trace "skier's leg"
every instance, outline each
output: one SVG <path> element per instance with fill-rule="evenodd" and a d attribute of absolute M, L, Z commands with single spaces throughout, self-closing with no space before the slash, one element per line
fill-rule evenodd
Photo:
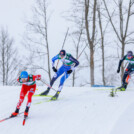
<path fill-rule="evenodd" d="M 128 84 L 129 83 L 130 75 L 128 75 L 126 79 L 126 83 Z"/>
<path fill-rule="evenodd" d="M 60 93 L 63 87 L 64 83 L 66 80 L 70 75 L 69 73 L 68 75 L 66 71 L 65 73 L 62 77 L 60 81 L 60 84 L 58 90 Z"/>
<path fill-rule="evenodd" d="M 63 78 L 61 78 L 59 87 L 56 93 L 51 99 L 52 100 L 57 100 L 58 97 L 63 87 L 65 80 L 71 75 L 66 73 L 68 72 L 65 72 L 64 76 L 61 77 Z"/>
<path fill-rule="evenodd" d="M 62 65 L 59 70 L 56 72 L 51 81 L 50 84 L 51 87 L 47 87 L 47 90 L 40 94 L 41 95 L 47 95 L 49 92 L 54 83 L 57 79 L 57 78 L 63 74 L 64 73 L 64 69 Z"/>
<path fill-rule="evenodd" d="M 127 78 L 129 75 L 131 71 L 131 66 L 129 64 L 125 71 L 122 79 L 122 86 L 120 88 L 121 91 L 125 91 L 127 87 L 128 84 L 126 80 L 127 80 Z"/>
<path fill-rule="evenodd" d="M 125 83 L 126 83 L 125 88 L 127 88 L 127 86 L 130 80 L 131 75 L 134 71 L 134 66 L 130 66 L 132 67 L 128 70 L 130 70 L 126 78 Z"/>
<path fill-rule="evenodd" d="M 50 83 L 50 86 L 52 86 L 59 76 L 60 77 L 64 72 L 64 67 L 62 65 L 57 72 L 55 74 L 52 79 Z M 49 88 L 49 87 L 48 86 L 48 88 Z"/>
<path fill-rule="evenodd" d="M 58 90 L 60 93 L 62 89 L 65 81 L 70 75 L 71 74 L 67 74 L 67 71 L 71 69 L 70 65 L 69 67 L 66 67 L 65 70 L 64 75 L 62 77 L 60 81 L 60 84 Z"/>
<path fill-rule="evenodd" d="M 15 112 L 14 111 L 11 115 L 11 117 L 17 116 L 19 112 L 19 108 L 20 109 L 22 103 L 23 103 L 26 93 L 27 95 L 28 90 L 24 89 L 27 87 L 24 85 L 23 84 L 21 90 L 20 94 L 19 103 L 18 101 L 17 106 Z"/>
<path fill-rule="evenodd" d="M 34 95 L 36 88 L 36 84 L 31 86 L 30 87 L 29 92 L 27 98 L 28 96 L 27 107 L 30 107 L 32 100 L 32 96 Z"/>
<path fill-rule="evenodd" d="M 29 87 L 28 99 L 26 107 L 24 114 L 26 116 L 28 116 L 29 109 L 31 105 L 32 99 L 33 94 L 34 95 L 36 88 L 36 84 Z"/>
<path fill-rule="evenodd" d="M 26 88 L 27 86 L 26 85 L 22 85 L 22 88 L 20 93 L 20 97 L 19 101 L 17 105 L 17 108 L 20 109 L 22 103 L 23 103 L 26 93 L 27 95 L 28 90 Z"/>
<path fill-rule="evenodd" d="M 126 71 L 125 71 L 123 76 L 122 83 L 125 83 L 126 81 L 126 79 L 129 73 L 129 72 L 126 68 Z"/>

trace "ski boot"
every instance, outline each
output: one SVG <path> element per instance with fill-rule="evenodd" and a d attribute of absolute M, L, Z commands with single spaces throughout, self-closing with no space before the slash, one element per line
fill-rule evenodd
<path fill-rule="evenodd" d="M 29 107 L 26 107 L 24 114 L 24 118 L 28 117 L 28 115 Z"/>
<path fill-rule="evenodd" d="M 47 95 L 49 93 L 50 89 L 51 88 L 47 88 L 47 90 L 41 93 L 40 96 Z"/>
<path fill-rule="evenodd" d="M 57 100 L 58 97 L 60 93 L 60 91 L 57 91 L 55 95 L 50 99 L 53 100 Z"/>
<path fill-rule="evenodd" d="M 19 113 L 19 109 L 17 107 L 15 111 L 15 112 L 12 113 L 10 117 L 16 117 Z"/>
<path fill-rule="evenodd" d="M 121 90 L 119 91 L 125 91 L 127 87 L 127 83 L 123 83 L 121 87 L 117 88 Z"/>
<path fill-rule="evenodd" d="M 24 112 L 24 118 L 28 117 L 28 112 Z"/>

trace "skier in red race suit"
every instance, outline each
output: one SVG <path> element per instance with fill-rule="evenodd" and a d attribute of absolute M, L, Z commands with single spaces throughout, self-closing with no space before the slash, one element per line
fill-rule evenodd
<path fill-rule="evenodd" d="M 36 88 L 36 80 L 40 80 L 41 79 L 41 75 L 27 75 L 29 74 L 25 71 L 22 71 L 19 78 L 16 80 L 21 83 L 22 83 L 22 86 L 20 94 L 20 98 L 16 108 L 15 113 L 14 111 L 11 115 L 11 117 L 14 117 L 18 115 L 19 114 L 19 110 L 21 105 L 22 104 L 27 93 L 28 93 L 28 99 L 26 107 L 24 114 L 24 116 L 28 116 L 28 112 L 32 101 L 32 97 L 35 92 Z"/>

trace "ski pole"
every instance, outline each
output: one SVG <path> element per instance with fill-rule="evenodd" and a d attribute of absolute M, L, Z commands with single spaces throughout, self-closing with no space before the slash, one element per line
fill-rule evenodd
<path fill-rule="evenodd" d="M 84 51 L 87 46 L 87 44 L 79 55 L 77 59 L 78 60 Z"/>
<path fill-rule="evenodd" d="M 68 35 L 69 28 L 68 28 L 63 42 L 62 49 L 64 48 L 65 42 Z"/>
<path fill-rule="evenodd" d="M 48 87 L 52 89 L 56 92 L 58 91 L 53 88 L 48 84 L 42 80 L 41 79 L 42 83 L 43 83 L 48 86 Z"/>
<path fill-rule="evenodd" d="M 126 67 L 128 64 L 128 63 L 127 61 L 124 67 L 125 69 Z"/>
<path fill-rule="evenodd" d="M 69 28 L 68 28 L 63 42 L 62 49 L 64 48 L 65 42 L 68 34 Z M 57 64 L 56 69 L 58 68 L 59 60 L 58 60 Z"/>
<path fill-rule="evenodd" d="M 82 54 L 87 46 L 88 45 L 86 45 L 80 54 L 77 59 L 79 59 Z"/>

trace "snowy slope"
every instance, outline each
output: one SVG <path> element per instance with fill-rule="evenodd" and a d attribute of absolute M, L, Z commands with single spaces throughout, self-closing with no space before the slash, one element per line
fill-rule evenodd
<path fill-rule="evenodd" d="M 25 125 L 26 126 L 22 126 L 23 115 L 19 117 L 5 121 L 5 122 L 0 123 L 0 134 L 134 134 L 134 126 L 133 128 L 134 120 L 134 90 L 129 90 L 125 92 L 118 92 L 118 97 L 113 98 L 108 96 L 109 94 L 109 90 L 103 90 L 92 88 L 87 88 L 83 87 L 79 88 L 73 88 L 65 87 L 61 93 L 58 101 L 50 102 L 45 102 L 41 104 L 35 104 L 38 102 L 47 98 L 38 97 L 34 97 L 32 105 L 29 113 L 29 117 Z M 0 119 L 7 117 L 14 111 L 19 98 L 20 87 L 0 87 Z M 24 102 L 20 111 L 24 111 L 27 97 Z M 37 93 L 42 92 L 45 87 L 39 87 Z M 55 94 L 52 90 L 49 94 Z"/>

